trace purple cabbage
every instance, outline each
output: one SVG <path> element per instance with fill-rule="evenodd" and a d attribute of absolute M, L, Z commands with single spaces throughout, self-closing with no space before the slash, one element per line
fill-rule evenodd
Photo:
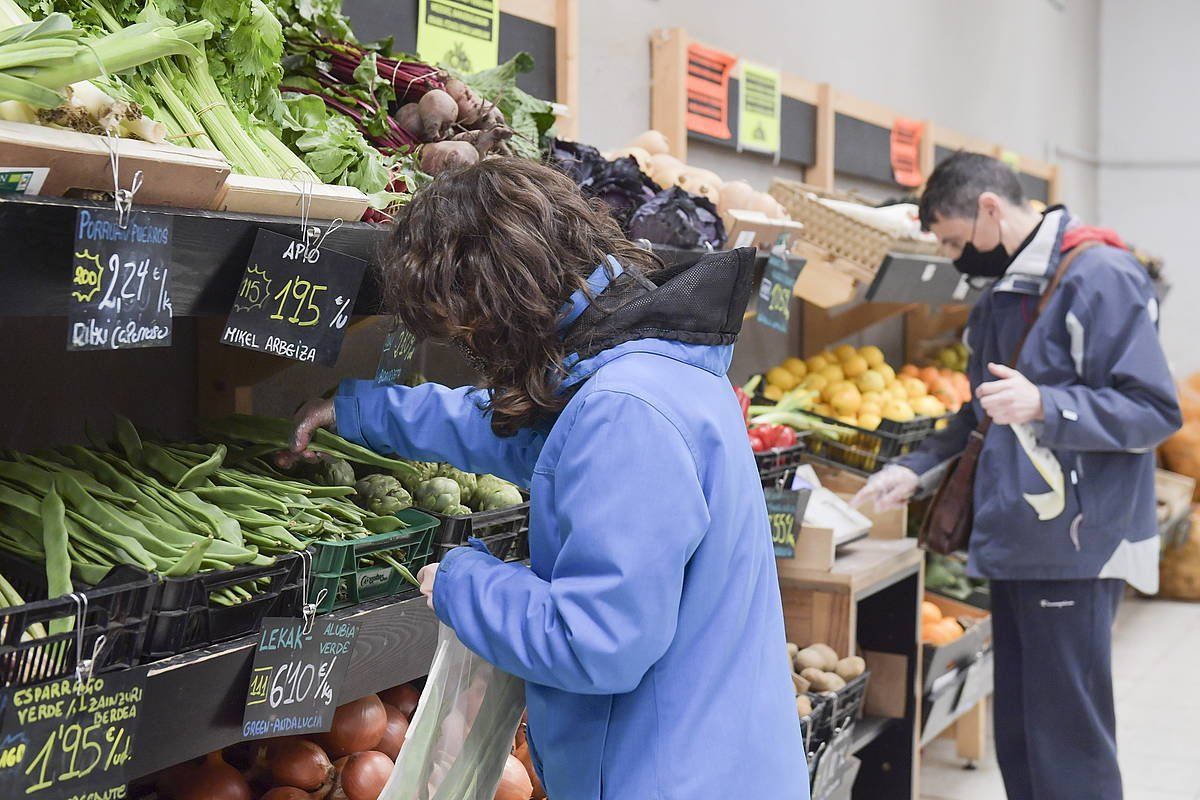
<path fill-rule="evenodd" d="M 557 140 L 551 146 L 550 155 L 555 166 L 572 178 L 586 196 L 600 199 L 604 201 L 623 228 L 627 227 L 630 217 L 636 209 L 653 198 L 660 188 L 642 172 L 633 157 L 625 157 L 609 162 L 592 146 L 575 142 Z"/>
<path fill-rule="evenodd" d="M 687 249 L 710 245 L 715 249 L 723 246 L 725 238 L 725 228 L 717 210 L 707 198 L 689 193 L 677 186 L 660 192 L 636 210 L 629 221 L 628 230 L 629 236 L 634 239 L 645 239 L 653 243 Z"/>

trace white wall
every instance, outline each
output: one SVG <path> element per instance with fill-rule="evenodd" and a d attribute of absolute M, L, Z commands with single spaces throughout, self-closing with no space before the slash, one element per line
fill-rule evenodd
<path fill-rule="evenodd" d="M 1099 149 L 1103 164 L 1099 170 L 1099 221 L 1165 259 L 1173 289 L 1163 308 L 1162 337 L 1170 360 L 1180 378 L 1200 369 L 1200 348 L 1196 347 L 1197 327 L 1195 308 L 1200 299 L 1200 274 L 1195 267 L 1196 215 L 1200 208 L 1200 150 L 1197 146 L 1197 131 L 1200 127 L 1200 105 L 1196 101 L 1196 87 L 1200 85 L 1200 56 L 1196 55 L 1200 32 L 1200 4 L 1190 0 L 1156 0 L 1149 4 L 1132 0 L 1105 0 L 1102 4 L 1100 77 L 1103 88 L 1099 111 Z"/>
<path fill-rule="evenodd" d="M 699 41 L 818 82 L 825 82 L 918 119 L 929 119 L 963 133 L 993 141 L 1030 156 L 1044 158 L 1053 144 L 1093 151 L 1096 147 L 1098 0 L 878 0 L 580 0 L 581 138 L 606 149 L 620 146 L 649 125 L 650 34 L 656 28 L 683 27 Z M 714 148 L 693 148 L 691 161 L 719 171 L 726 178 L 744 176 L 764 190 L 776 170 L 763 160 Z M 1096 190 L 1094 171 L 1090 166 L 1069 164 L 1063 169 L 1062 196 L 1079 214 L 1094 217 Z"/>

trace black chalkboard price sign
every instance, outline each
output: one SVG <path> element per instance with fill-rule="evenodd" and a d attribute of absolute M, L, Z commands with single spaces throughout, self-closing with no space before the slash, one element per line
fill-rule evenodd
<path fill-rule="evenodd" d="M 166 346 L 171 345 L 172 315 L 169 282 L 172 230 L 172 217 L 135 210 L 128 215 L 125 227 L 121 227 L 115 209 L 79 209 L 76 220 L 69 295 L 68 329 L 68 351 L 103 350 Z"/>
<path fill-rule="evenodd" d="M 791 304 L 795 285 L 806 259 L 783 252 L 781 248 L 775 248 L 768 258 L 759 290 L 756 314 L 756 319 L 765 326 L 784 333 L 789 329 Z"/>
<path fill-rule="evenodd" d="M 382 348 L 375 380 L 376 384 L 382 386 L 399 384 L 403 379 L 416 349 L 416 336 L 396 319 L 389 331 Z"/>
<path fill-rule="evenodd" d="M 358 633 L 358 624 L 342 621 L 317 619 L 307 633 L 304 619 L 280 617 L 265 619 L 259 638 L 245 704 L 243 738 L 250 739 L 328 731 L 331 726 L 339 691 L 349 665 Z"/>
<path fill-rule="evenodd" d="M 109 800 L 126 797 L 126 768 L 133 756 L 146 675 L 144 668 L 107 673 L 79 685 L 73 676 L 30 686 L 6 689 L 0 702 L 3 706 L 0 727 L 0 797 L 51 800 L 62 798 L 89 798 Z"/>
<path fill-rule="evenodd" d="M 263 229 L 259 229 L 221 339 L 224 344 L 270 353 L 300 361 L 328 365 L 336 362 L 367 263 L 325 247 L 309 244 Z"/>
<path fill-rule="evenodd" d="M 764 489 L 775 555 L 780 558 L 790 558 L 795 556 L 796 536 L 802 522 L 810 493 L 807 489 L 796 490 L 783 487 L 768 487 Z"/>

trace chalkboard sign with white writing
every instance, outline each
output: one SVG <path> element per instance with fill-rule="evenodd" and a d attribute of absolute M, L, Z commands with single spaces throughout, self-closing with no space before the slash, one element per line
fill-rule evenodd
<path fill-rule="evenodd" d="M 51 800 L 86 797 L 108 800 L 126 797 L 126 767 L 133 755 L 146 676 L 144 668 L 107 673 L 79 685 L 72 676 L 30 686 L 6 689 L 1 699 L 3 719 L 0 728 L 0 797 Z"/>
<path fill-rule="evenodd" d="M 795 285 L 805 261 L 803 258 L 782 252 L 777 247 L 768 258 L 760 286 L 756 312 L 756 318 L 758 322 L 770 328 L 786 333 L 789 329 L 791 304 Z"/>
<path fill-rule="evenodd" d="M 416 337 L 403 324 L 396 320 L 391 327 L 383 345 L 375 379 L 376 384 L 383 386 L 400 384 L 416 351 Z"/>
<path fill-rule="evenodd" d="M 304 362 L 332 365 L 336 362 L 367 263 L 325 247 L 313 246 L 260 228 L 221 339 L 224 344 L 270 353 Z"/>
<path fill-rule="evenodd" d="M 70 291 L 68 350 L 101 350 L 167 346 L 171 344 L 172 314 L 169 281 L 173 221 L 170 216 L 140 211 L 131 211 L 124 229 L 118 223 L 118 214 L 114 209 L 79 209 L 76 221 Z"/>
<path fill-rule="evenodd" d="M 318 618 L 307 633 L 304 619 L 279 617 L 265 619 L 259 638 L 245 704 L 243 738 L 250 739 L 329 731 L 337 704 L 338 694 L 350 662 L 358 632 L 357 623 Z"/>

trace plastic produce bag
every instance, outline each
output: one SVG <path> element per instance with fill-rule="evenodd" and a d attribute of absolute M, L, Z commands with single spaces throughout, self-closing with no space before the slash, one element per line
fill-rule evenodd
<path fill-rule="evenodd" d="M 440 625 L 436 652 L 428 679 L 391 776 L 378 800 L 493 800 L 524 709 L 524 682 L 494 667 L 467 649 L 448 626 Z"/>

